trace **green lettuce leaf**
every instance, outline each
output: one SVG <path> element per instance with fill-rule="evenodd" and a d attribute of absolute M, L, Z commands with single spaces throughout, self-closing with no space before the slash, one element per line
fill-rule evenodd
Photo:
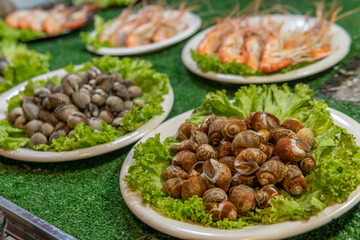
<path fill-rule="evenodd" d="M 238 75 L 245 76 L 255 76 L 270 75 L 265 73 L 260 70 L 252 70 L 246 65 L 233 61 L 225 63 L 222 63 L 220 59 L 214 54 L 210 56 L 203 54 L 199 53 L 191 48 L 191 56 L 198 66 L 203 72 L 207 72 L 212 71 L 218 73 Z M 284 73 L 307 66 L 314 62 L 302 62 L 291 66 L 288 66 L 277 71 L 271 73 L 269 74 L 273 74 Z"/>
<path fill-rule="evenodd" d="M 313 93 L 307 85 L 297 84 L 293 91 L 286 85 L 269 85 L 257 86 L 253 85 L 242 87 L 236 92 L 234 101 L 228 100 L 224 91 L 218 91 L 214 93 L 210 93 L 205 97 L 202 105 L 196 109 L 193 114 L 187 121 L 197 124 L 207 116 L 213 113 L 219 116 L 247 116 L 250 112 L 259 111 L 268 111 L 279 117 L 281 121 L 290 118 L 298 118 L 306 127 L 311 129 L 315 136 L 315 145 L 311 152 L 316 158 L 317 166 L 314 171 L 306 175 L 308 186 L 306 192 L 300 196 L 292 196 L 281 189 L 281 196 L 270 200 L 270 207 L 263 209 L 258 208 L 254 211 L 248 213 L 235 221 L 226 220 L 214 222 L 206 215 L 200 201 L 193 200 L 189 202 L 173 199 L 161 193 L 161 170 L 166 167 L 166 163 L 170 166 L 169 155 L 161 161 L 161 167 L 157 162 L 157 150 L 151 150 L 157 146 L 163 152 L 170 151 L 166 144 L 161 144 L 158 134 L 155 140 L 151 138 L 147 140 L 151 145 L 134 148 L 141 152 L 151 152 L 152 162 L 148 162 L 151 156 L 145 155 L 141 159 L 134 155 L 136 171 L 129 167 L 129 175 L 124 179 L 134 191 L 139 190 L 143 193 L 143 189 L 152 189 L 147 192 L 149 203 L 156 207 L 167 216 L 183 221 L 193 220 L 194 222 L 225 229 L 240 228 L 260 223 L 267 224 L 272 224 L 285 221 L 307 219 L 332 204 L 344 202 L 360 183 L 360 147 L 356 146 L 354 138 L 347 130 L 335 125 L 325 103 L 313 98 Z M 195 210 L 190 217 L 182 212 L 183 204 L 191 204 Z M 145 161 L 147 165 L 151 163 L 158 171 L 146 172 L 142 165 Z M 148 180 L 132 184 L 134 174 Z M 166 207 L 171 204 L 181 209 L 178 213 L 176 208 Z M 203 223 L 199 217 L 207 219 Z M 157 204 L 163 201 L 167 204 Z M 152 196 L 152 192 L 157 193 Z"/>
<path fill-rule="evenodd" d="M 11 41 L 15 41 L 19 40 L 23 42 L 26 42 L 46 37 L 46 33 L 40 32 L 33 31 L 29 29 L 14 29 L 8 26 L 7 25 L 4 20 L 0 19 L 0 39 L 10 40 Z"/>
<path fill-rule="evenodd" d="M 89 32 L 81 32 L 80 35 L 84 44 L 92 46 L 94 49 L 98 49 L 102 47 L 111 47 L 110 42 L 108 41 L 100 42 L 100 35 L 108 24 L 110 23 L 110 21 L 106 22 L 105 21 L 103 18 L 97 15 L 94 17 L 95 33 L 96 34 L 93 34 Z"/>
<path fill-rule="evenodd" d="M 49 69 L 50 54 L 48 53 L 44 55 L 32 50 L 28 50 L 27 46 L 22 44 L 17 44 L 14 42 L 2 41 L 0 44 L 0 54 L 8 58 L 11 64 L 6 68 L 4 78 L 4 82 L 0 86 L 0 92 L 6 91 L 22 82 L 31 78 L 47 72 Z"/>
<path fill-rule="evenodd" d="M 6 150 L 13 150 L 21 147 L 25 147 L 29 145 L 29 139 L 26 135 L 26 131 L 22 129 L 20 129 L 13 127 L 11 123 L 10 123 L 6 120 L 1 120 L 0 123 L 0 147 Z"/>
<path fill-rule="evenodd" d="M 127 6 L 131 3 L 136 1 L 134 0 L 74 0 L 73 3 L 75 4 L 90 3 L 94 3 L 98 5 L 102 9 L 104 9 L 113 6 Z"/>

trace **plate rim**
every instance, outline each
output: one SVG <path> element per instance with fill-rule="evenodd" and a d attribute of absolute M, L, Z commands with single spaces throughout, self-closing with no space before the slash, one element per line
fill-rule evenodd
<path fill-rule="evenodd" d="M 132 55 L 139 55 L 153 52 L 158 51 L 171 46 L 184 40 L 192 35 L 200 29 L 202 22 L 201 18 L 196 14 L 192 12 L 188 12 L 183 16 L 188 22 L 186 23 L 190 23 L 188 28 L 180 32 L 174 36 L 161 42 L 155 43 L 151 43 L 147 45 L 136 47 L 129 48 L 125 47 L 118 48 L 112 47 L 102 47 L 98 49 L 94 49 L 91 45 L 85 45 L 85 47 L 89 52 L 94 53 L 100 55 L 123 56 Z M 97 32 L 94 30 L 89 34 L 94 34 Z M 179 10 L 171 10 L 177 12 Z"/>
<path fill-rule="evenodd" d="M 132 158 L 135 146 L 141 142 L 144 142 L 148 138 L 153 136 L 166 126 L 171 124 L 178 119 L 185 119 L 191 116 L 194 109 L 175 116 L 164 122 L 154 130 L 144 136 L 130 151 L 123 163 L 119 178 L 119 183 L 123 199 L 133 214 L 146 224 L 159 231 L 175 237 L 190 239 L 217 239 L 221 238 L 228 239 L 254 239 L 285 238 L 294 236 L 305 233 L 318 228 L 341 216 L 355 206 L 360 200 L 360 185 L 350 194 L 345 202 L 328 206 L 318 213 L 307 220 L 289 221 L 267 225 L 262 224 L 243 228 L 244 229 L 233 229 L 229 230 L 210 227 L 206 227 L 202 225 L 194 223 L 182 222 L 165 216 L 160 212 L 148 204 L 142 203 L 141 197 L 139 191 L 134 192 L 130 190 L 122 179 L 128 174 L 128 168 L 135 162 Z M 327 108 L 330 112 L 333 119 L 339 121 L 346 121 L 346 123 L 360 129 L 360 124 L 348 115 L 331 108 Z M 208 230 L 203 232 L 186 227 L 200 226 L 200 228 Z M 358 146 L 360 143 L 360 130 L 358 130 L 359 137 L 355 140 Z M 279 231 L 274 230 L 274 226 L 283 230 Z M 261 234 L 263 230 L 258 227 L 266 229 L 265 234 Z M 259 235 L 251 235 L 255 231 Z M 158 221 L 154 221 L 154 214 Z M 282 229 L 289 229 L 287 232 Z M 335 211 L 330 211 L 335 207 Z M 179 224 L 180 227 L 174 226 Z"/>
<path fill-rule="evenodd" d="M 117 150 L 133 143 L 158 126 L 164 121 L 169 114 L 173 106 L 174 100 L 174 92 L 170 83 L 168 83 L 169 88 L 169 92 L 164 95 L 164 100 L 161 104 L 163 111 L 162 115 L 157 115 L 151 118 L 137 129 L 120 137 L 110 143 L 106 143 L 86 148 L 68 151 L 66 152 L 58 152 L 36 151 L 30 149 L 22 148 L 8 151 L 0 148 L 0 155 L 9 158 L 29 162 L 40 162 L 44 163 L 57 162 L 73 161 L 96 156 Z M 6 100 L 15 95 L 25 87 L 29 80 L 28 79 L 0 95 L 0 119 L 6 119 L 7 104 Z M 63 68 L 61 68 L 32 78 L 31 80 L 35 81 L 47 78 L 53 76 L 62 76 L 69 73 Z M 80 68 L 83 64 L 75 66 L 75 68 Z"/>
<path fill-rule="evenodd" d="M 187 42 L 183 48 L 181 54 L 181 58 L 183 63 L 188 70 L 197 75 L 210 80 L 224 83 L 241 84 L 254 84 L 275 83 L 289 81 L 311 76 L 330 68 L 342 60 L 350 51 L 352 41 L 348 32 L 338 24 L 334 23 L 332 26 L 331 31 L 336 31 L 339 33 L 332 37 L 343 38 L 342 43 L 335 53 L 310 65 L 281 74 L 276 74 L 265 76 L 256 76 L 244 77 L 240 75 L 216 73 L 212 71 L 204 72 L 199 68 L 191 56 L 190 49 L 195 49 L 201 40 L 214 26 L 207 28 L 195 35 L 190 39 Z M 288 18 L 305 21 L 306 17 L 305 15 L 292 15 L 272 14 L 271 17 L 278 18 Z M 310 17 L 309 20 L 314 21 L 315 17 Z M 258 18 L 261 16 L 252 16 L 252 18 Z"/>

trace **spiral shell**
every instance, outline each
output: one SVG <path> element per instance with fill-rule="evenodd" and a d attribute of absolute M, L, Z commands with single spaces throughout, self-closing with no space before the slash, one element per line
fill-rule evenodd
<path fill-rule="evenodd" d="M 287 192 L 293 195 L 299 195 L 305 192 L 307 187 L 307 182 L 303 175 L 301 171 L 297 166 L 289 164 L 288 166 L 287 164 L 288 170 L 282 182 L 282 185 Z"/>
<path fill-rule="evenodd" d="M 258 131 L 262 129 L 268 129 L 279 128 L 280 126 L 280 122 L 278 118 L 274 115 L 270 113 L 266 112 L 255 112 L 252 117 L 251 120 L 251 124 L 252 128 L 256 131 Z"/>
<path fill-rule="evenodd" d="M 274 145 L 270 144 L 264 144 L 260 143 L 259 146 L 259 150 L 260 150 L 264 153 L 266 154 L 267 158 L 269 158 L 273 155 L 274 151 Z"/>
<path fill-rule="evenodd" d="M 171 146 L 171 148 L 174 152 L 178 152 L 184 150 L 190 150 L 191 148 L 190 139 L 186 139 L 182 141 Z"/>
<path fill-rule="evenodd" d="M 234 167 L 235 157 L 233 156 L 225 156 L 221 158 L 220 157 L 219 162 L 220 162 L 228 166 L 231 171 L 232 175 L 236 173 L 237 172 Z"/>
<path fill-rule="evenodd" d="M 177 177 L 183 179 L 185 179 L 188 175 L 182 168 L 174 165 L 169 165 L 171 166 L 166 167 L 162 173 L 162 177 L 166 180 Z"/>
<path fill-rule="evenodd" d="M 236 220 L 237 216 L 237 210 L 234 204 L 229 201 L 221 201 L 223 202 L 209 204 L 205 207 L 205 211 L 210 214 L 212 215 L 212 219 L 215 221 L 217 221 L 222 220 L 226 218 L 231 221 L 232 221 Z"/>
<path fill-rule="evenodd" d="M 292 139 L 296 138 L 296 135 L 292 130 L 284 128 L 276 128 L 272 130 L 271 131 L 271 138 L 275 143 L 281 139 L 282 138 L 292 138 Z"/>
<path fill-rule="evenodd" d="M 229 201 L 233 203 L 236 207 L 239 215 L 247 212 L 253 209 L 255 209 L 257 203 L 256 198 L 256 194 L 254 190 L 250 187 L 245 185 L 239 185 L 231 188 L 229 192 Z"/>
<path fill-rule="evenodd" d="M 286 162 L 289 162 L 294 163 L 299 161 L 304 158 L 305 154 L 309 152 L 310 150 L 310 146 L 302 140 L 298 139 L 285 138 L 281 138 L 276 144 L 275 146 L 275 150 L 276 154 L 280 157 L 280 159 Z"/>
<path fill-rule="evenodd" d="M 208 133 L 209 141 L 212 146 L 217 147 L 220 143 L 223 138 L 222 130 L 224 125 L 227 120 L 225 117 L 221 117 L 214 120 L 213 120 L 209 127 Z"/>
<path fill-rule="evenodd" d="M 212 114 L 213 115 L 210 115 L 204 119 L 202 123 L 198 125 L 199 130 L 207 134 L 208 134 L 208 131 L 211 124 L 215 119 L 217 119 L 216 115 Z"/>
<path fill-rule="evenodd" d="M 188 150 L 183 150 L 178 153 L 173 157 L 172 161 L 174 165 L 181 167 L 187 172 L 189 171 L 194 164 L 198 161 L 196 157 L 196 154 Z"/>
<path fill-rule="evenodd" d="M 316 163 L 315 158 L 312 154 L 308 153 L 307 153 L 303 159 L 299 162 L 298 161 L 298 165 L 301 170 L 303 174 L 306 174 L 314 170 L 316 166 Z"/>
<path fill-rule="evenodd" d="M 183 181 L 182 191 L 181 195 L 183 200 L 186 200 L 190 198 L 195 195 L 202 197 L 207 188 L 207 181 L 199 174 L 195 174 L 193 175 L 189 175 L 188 179 Z"/>
<path fill-rule="evenodd" d="M 181 178 L 175 177 L 176 178 L 171 178 L 165 181 L 164 185 L 163 183 L 162 191 L 166 194 L 167 194 L 173 198 L 179 199 L 181 198 L 183 182 L 184 182 Z"/>
<path fill-rule="evenodd" d="M 219 159 L 226 156 L 232 156 L 233 154 L 231 149 L 232 143 L 232 142 L 224 140 L 222 140 L 219 145 L 217 149 L 217 155 Z"/>
<path fill-rule="evenodd" d="M 222 134 L 225 139 L 230 141 L 240 132 L 247 130 L 247 127 L 244 121 L 238 119 L 232 118 L 230 119 L 229 119 L 225 122 L 224 123 L 222 130 Z"/>
<path fill-rule="evenodd" d="M 256 148 L 259 146 L 260 142 L 259 137 L 254 130 L 247 130 L 242 132 L 241 132 L 236 135 L 232 143 L 232 151 L 235 156 L 236 156 L 245 148 Z"/>
<path fill-rule="evenodd" d="M 219 203 L 228 199 L 228 197 L 225 191 L 221 188 L 211 188 L 207 190 L 206 190 L 203 195 L 203 202 L 205 207 L 207 205 L 205 204 L 214 203 Z"/>
<path fill-rule="evenodd" d="M 197 127 L 193 124 L 187 122 L 183 122 L 178 129 L 177 133 L 177 137 L 175 138 L 179 141 L 182 141 L 186 139 L 190 139 L 191 135 L 191 131 L 192 132 L 197 130 Z"/>
<path fill-rule="evenodd" d="M 206 161 L 203 166 L 203 172 L 206 178 L 211 182 L 215 184 L 215 186 L 219 187 L 227 191 L 230 185 L 231 181 L 231 176 L 232 178 L 231 172 L 228 166 L 213 159 L 209 159 L 211 160 Z"/>
<path fill-rule="evenodd" d="M 197 162 L 192 166 L 188 172 L 188 175 L 198 174 L 202 174 L 203 172 L 203 165 L 205 161 L 199 161 Z"/>
<path fill-rule="evenodd" d="M 190 133 L 192 134 L 191 135 L 190 140 L 191 150 L 195 152 L 199 146 L 203 145 L 204 144 L 208 144 L 209 142 L 208 136 L 203 132 L 201 131 L 194 131 Z"/>
<path fill-rule="evenodd" d="M 216 151 L 211 145 L 207 144 L 202 144 L 197 148 L 196 153 L 197 159 L 200 161 L 205 161 L 210 159 L 211 158 L 217 159 L 216 158 Z"/>
<path fill-rule="evenodd" d="M 315 138 L 313 133 L 310 129 L 306 128 L 302 128 L 296 133 L 296 137 L 308 144 L 311 148 L 313 147 L 315 142 Z"/>
<path fill-rule="evenodd" d="M 236 158 L 234 162 L 234 167 L 236 171 L 243 175 L 249 175 L 253 173 L 258 170 L 260 165 L 264 163 L 266 161 L 267 157 L 262 151 L 257 148 L 248 148 L 244 150 L 236 157 Z"/>
<path fill-rule="evenodd" d="M 260 143 L 264 143 L 263 144 L 268 142 L 270 138 L 271 135 L 269 130 L 265 129 L 262 129 L 256 132 L 259 137 L 259 138 Z"/>
<path fill-rule="evenodd" d="M 255 187 L 258 185 L 258 181 L 256 176 L 255 174 L 247 175 L 243 175 L 239 173 L 235 173 L 232 177 L 232 179 L 231 186 L 242 185 L 246 185 L 250 187 Z"/>
<path fill-rule="evenodd" d="M 261 208 L 265 208 L 270 206 L 269 202 L 270 198 L 275 198 L 273 197 L 279 196 L 279 192 L 277 188 L 273 184 L 269 184 L 269 185 L 264 186 L 257 192 L 256 197 L 258 204 L 259 207 Z"/>
<path fill-rule="evenodd" d="M 287 168 L 282 162 L 274 160 L 268 160 L 268 161 L 261 165 L 260 169 L 256 172 L 257 178 L 259 183 L 263 186 L 270 184 L 275 184 L 282 181 L 286 174 L 287 170 Z"/>
<path fill-rule="evenodd" d="M 296 133 L 301 129 L 304 128 L 303 124 L 297 119 L 293 118 L 285 120 L 281 123 L 280 127 L 292 130 L 295 134 Z"/>

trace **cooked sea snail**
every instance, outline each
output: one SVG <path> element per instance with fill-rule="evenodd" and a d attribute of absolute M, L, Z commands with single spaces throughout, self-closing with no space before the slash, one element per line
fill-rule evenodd
<path fill-rule="evenodd" d="M 164 181 L 163 192 L 175 198 L 188 199 L 195 195 L 202 197 L 206 213 L 211 214 L 214 221 L 226 219 L 234 220 L 239 216 L 245 215 L 248 211 L 253 211 L 256 207 L 265 208 L 270 206 L 269 200 L 280 195 L 280 190 L 283 189 L 292 195 L 299 195 L 306 191 L 307 183 L 304 175 L 314 170 L 316 166 L 315 157 L 309 152 L 314 143 L 314 136 L 310 129 L 304 127 L 298 119 L 287 119 L 280 124 L 280 120 L 271 113 L 264 112 L 253 112 L 243 120 L 239 120 L 233 117 L 229 118 L 212 115 L 207 117 L 197 126 L 186 122 L 179 127 L 176 137 L 180 142 L 170 147 L 176 155 L 172 158 L 172 164 L 163 171 L 162 176 Z M 21 113 L 19 109 L 10 117 L 14 118 Z"/>
<path fill-rule="evenodd" d="M 46 144 L 50 143 L 55 139 L 61 136 L 66 136 L 73 133 L 72 129 L 78 124 L 82 122 L 97 130 L 101 128 L 103 122 L 110 124 L 120 130 L 122 117 L 131 110 L 135 103 L 142 94 L 141 88 L 135 85 L 131 80 L 127 79 L 127 87 L 124 81 L 118 73 L 110 74 L 101 72 L 97 67 L 91 67 L 85 72 L 71 73 L 62 78 L 62 82 L 60 86 L 55 87 L 50 81 L 46 86 L 34 90 L 34 97 L 25 96 L 20 102 L 22 108 L 15 108 L 10 111 L 8 115 L 8 120 L 13 123 L 15 127 L 26 129 L 28 135 L 32 140 L 29 146 L 33 147 L 39 144 Z M 123 91 L 120 97 L 114 87 L 119 88 L 122 85 Z M 126 91 L 129 97 L 123 97 Z"/>

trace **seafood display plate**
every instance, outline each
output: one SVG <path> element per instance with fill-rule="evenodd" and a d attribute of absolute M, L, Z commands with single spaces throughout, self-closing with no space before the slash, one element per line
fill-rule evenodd
<path fill-rule="evenodd" d="M 132 149 L 123 163 L 120 175 L 120 186 L 122 195 L 127 205 L 134 214 L 145 223 L 154 228 L 167 234 L 183 239 L 235 239 L 277 239 L 289 237 L 304 233 L 326 224 L 342 215 L 356 205 L 360 200 L 360 186 L 350 194 L 346 202 L 329 206 L 314 216 L 307 220 L 297 221 L 288 221 L 281 223 L 269 225 L 259 225 L 237 229 L 228 230 L 208 227 L 198 224 L 178 221 L 164 216 L 160 212 L 148 205 L 142 202 L 140 192 L 135 192 L 131 191 L 123 180 L 128 173 L 129 167 L 134 163 L 133 154 L 134 149 Z M 163 123 L 156 129 L 142 138 L 140 143 L 160 132 L 161 142 L 167 137 L 176 135 L 177 127 L 193 114 L 191 110 L 175 117 Z M 360 145 L 360 124 L 348 116 L 336 110 L 329 108 L 330 112 L 335 124 L 346 129 L 355 136 L 357 145 Z"/>
<path fill-rule="evenodd" d="M 345 29 L 334 23 L 329 31 L 332 36 L 331 45 L 334 52 L 327 57 L 307 66 L 284 73 L 262 76 L 251 76 L 247 77 L 238 75 L 215 73 L 217 72 L 204 72 L 198 67 L 196 62 L 192 59 L 190 50 L 192 49 L 196 50 L 198 46 L 207 33 L 212 30 L 213 26 L 202 31 L 190 39 L 184 47 L 182 51 L 182 60 L 184 64 L 189 70 L 195 74 L 208 79 L 224 83 L 245 84 L 256 84 L 282 82 L 307 77 L 323 71 L 331 67 L 340 61 L 346 56 L 350 49 L 351 42 L 351 38 Z M 284 22 L 282 29 L 282 35 L 287 31 L 293 31 L 300 28 L 306 30 L 315 22 L 315 18 L 310 18 L 306 22 L 306 16 L 300 15 L 270 15 L 272 20 L 278 22 Z M 249 23 L 255 23 L 260 21 L 261 16 L 256 16 L 252 17 L 249 17 Z"/>
<path fill-rule="evenodd" d="M 11 151 L 6 151 L 0 148 L 0 155 L 10 158 L 24 161 L 35 162 L 54 162 L 69 161 L 81 159 L 95 156 L 110 152 L 119 149 L 135 142 L 147 133 L 154 129 L 162 123 L 171 111 L 174 100 L 174 94 L 170 85 L 168 94 L 164 95 L 164 100 L 161 105 L 163 109 L 163 113 L 152 118 L 144 124 L 134 131 L 127 134 L 109 143 L 81 149 L 65 152 L 50 152 L 36 151 L 29 149 L 21 148 Z M 27 83 L 27 80 L 4 93 L 0 97 L 0 119 L 6 118 L 7 106 L 7 100 L 18 93 L 23 90 Z M 33 78 L 34 81 L 56 76 L 63 77 L 68 73 L 63 69 L 59 69 Z"/>
<path fill-rule="evenodd" d="M 170 38 L 160 42 L 154 43 L 150 43 L 150 44 L 137 47 L 122 47 L 118 48 L 108 47 L 103 47 L 98 49 L 94 49 L 91 45 L 86 45 L 86 49 L 91 52 L 100 55 L 126 56 L 127 55 L 136 55 L 154 52 L 165 48 L 175 44 L 189 37 L 197 31 L 198 31 L 201 26 L 202 21 L 199 16 L 190 12 L 184 14 L 183 18 L 188 25 L 188 28 L 174 36 Z M 178 13 L 174 9 L 173 14 Z M 135 18 L 137 15 L 132 15 L 131 17 Z M 91 34 L 97 34 L 94 30 Z"/>

